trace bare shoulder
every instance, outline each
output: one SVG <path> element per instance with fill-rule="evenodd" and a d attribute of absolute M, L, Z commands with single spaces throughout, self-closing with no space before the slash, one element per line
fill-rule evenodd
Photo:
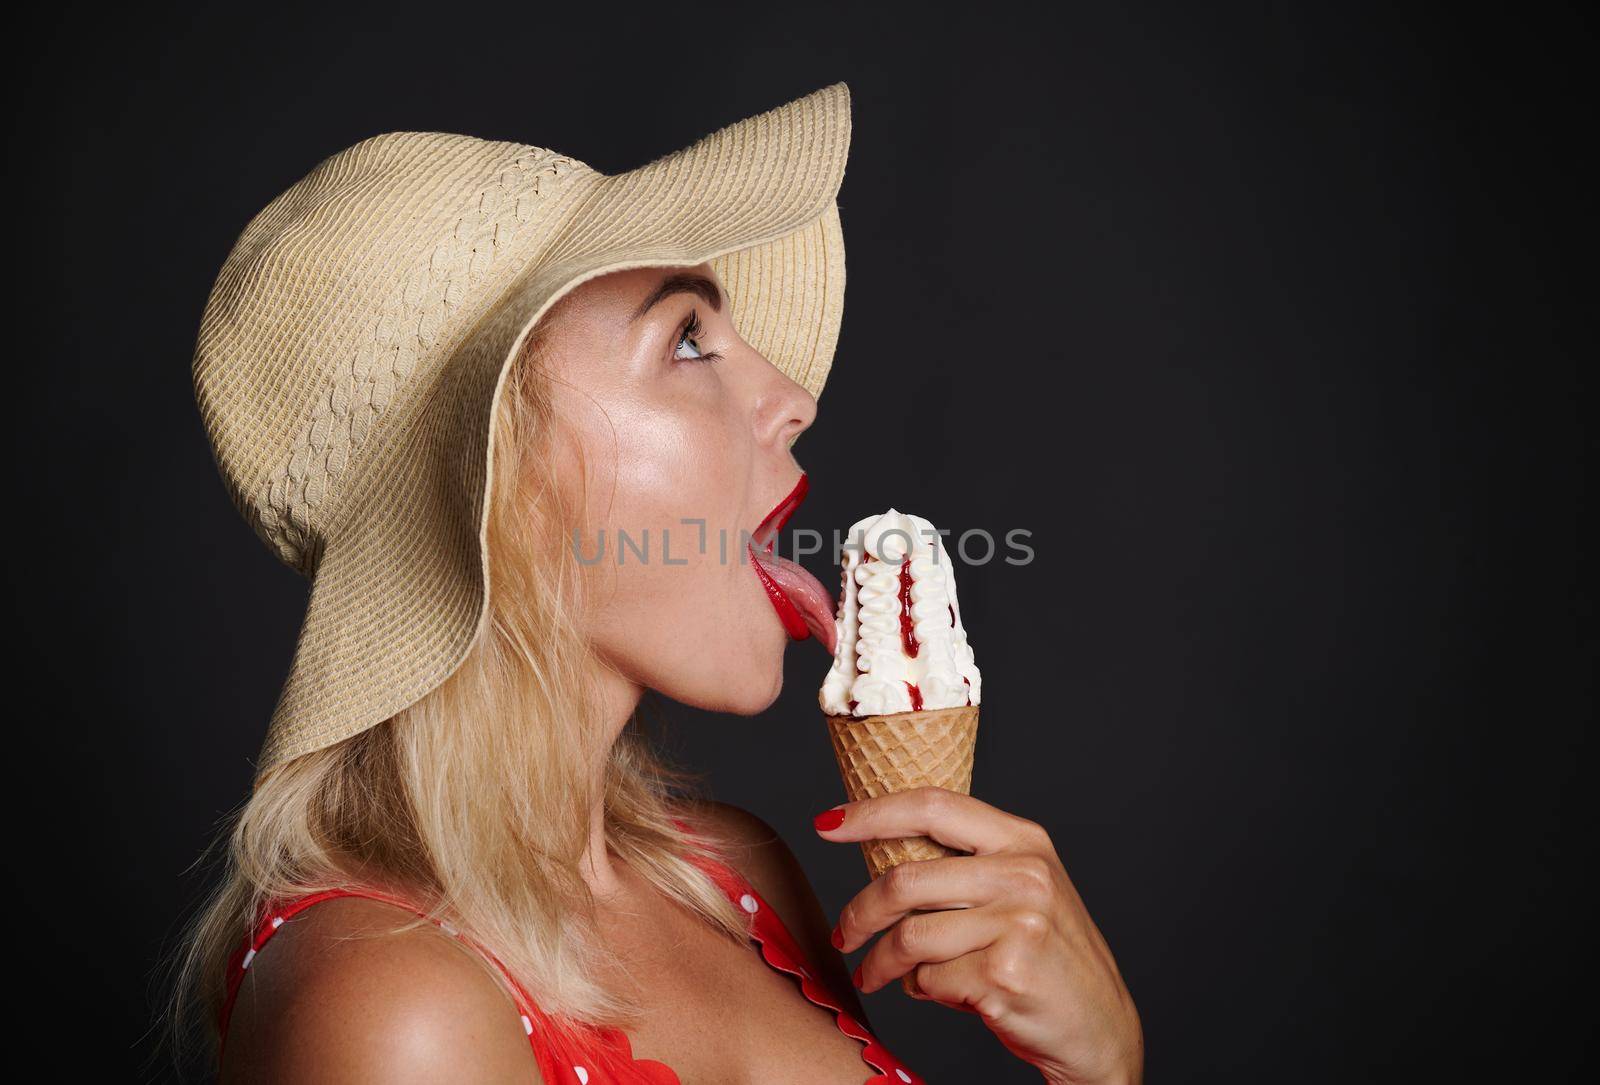
<path fill-rule="evenodd" d="M 741 859 L 755 860 L 760 864 L 782 866 L 783 855 L 793 856 L 776 830 L 758 816 L 738 806 L 713 800 L 693 799 L 684 801 L 683 809 L 714 829 L 720 838 L 734 846 Z"/>
<path fill-rule="evenodd" d="M 737 806 L 710 800 L 694 800 L 687 807 L 726 844 L 730 863 L 780 915 L 790 930 L 809 951 L 813 948 L 807 935 L 814 933 L 811 920 L 820 920 L 822 944 L 827 947 L 832 925 L 822 918 L 822 909 L 807 875 L 782 837 L 763 819 Z"/>
<path fill-rule="evenodd" d="M 311 1080 L 334 1083 L 415 1083 L 453 1080 L 524 1085 L 542 1080 L 515 1002 L 468 948 L 430 924 L 394 933 L 411 914 L 395 906 L 365 898 L 338 898 L 323 902 L 288 920 L 259 951 L 239 992 L 229 1025 L 221 1085 L 270 1085 Z"/>
<path fill-rule="evenodd" d="M 717 835 L 729 845 L 729 861 L 745 879 L 772 906 L 811 961 L 822 971 L 825 984 L 848 1002 L 847 1008 L 858 1020 L 867 1021 L 843 958 L 831 942 L 832 922 L 826 915 L 808 875 L 780 834 L 760 817 L 735 805 L 709 800 L 693 800 L 686 803 L 686 809 L 716 831 Z"/>

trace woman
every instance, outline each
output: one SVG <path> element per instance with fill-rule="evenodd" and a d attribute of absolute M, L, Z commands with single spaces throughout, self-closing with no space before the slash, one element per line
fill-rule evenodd
<path fill-rule="evenodd" d="M 333 156 L 253 219 L 225 265 L 204 316 L 195 366 L 197 395 L 229 494 L 265 541 L 313 585 L 295 660 L 266 737 L 252 795 L 230 829 L 224 882 L 193 925 L 174 1017 L 197 1007 L 220 1035 L 222 1082 L 921 1081 L 870 1034 L 858 997 L 911 974 L 928 1001 L 979 1014 L 1005 1047 L 1055 1082 L 1135 1081 L 1143 1073 L 1139 1021 L 1112 959 L 1040 826 L 969 797 L 931 788 L 846 804 L 816 818 L 831 842 L 926 834 L 970 855 L 907 865 L 865 887 L 830 925 L 791 853 L 765 823 L 739 809 L 691 798 L 628 727 L 646 688 L 707 709 L 755 715 L 777 697 L 789 634 L 740 546 L 781 528 L 803 476 L 789 448 L 812 423 L 839 329 L 844 269 L 836 202 L 849 136 L 847 88 L 837 83 L 615 178 L 551 151 L 435 133 L 389 133 Z M 671 554 L 624 552 L 619 536 L 674 540 Z M 883 933 L 850 980 L 841 958 Z"/>

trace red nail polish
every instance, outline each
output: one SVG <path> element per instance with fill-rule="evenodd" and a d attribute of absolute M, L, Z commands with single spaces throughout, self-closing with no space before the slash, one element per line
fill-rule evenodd
<path fill-rule="evenodd" d="M 863 987 L 862 970 L 862 966 L 858 965 L 854 971 L 852 977 L 852 981 L 855 987 L 859 989 Z"/>
<path fill-rule="evenodd" d="M 843 944 L 842 934 L 839 928 L 834 926 L 831 936 L 831 943 L 837 949 L 842 950 Z"/>
<path fill-rule="evenodd" d="M 814 825 L 817 831 L 828 831 L 838 828 L 843 822 L 845 818 L 845 812 L 841 809 L 834 809 L 820 813 L 814 817 Z"/>

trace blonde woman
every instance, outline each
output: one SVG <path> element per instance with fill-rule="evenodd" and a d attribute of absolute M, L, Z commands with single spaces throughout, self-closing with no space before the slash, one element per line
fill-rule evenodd
<path fill-rule="evenodd" d="M 791 639 L 834 635 L 824 590 L 799 569 L 756 557 L 805 494 L 792 443 L 812 425 L 838 333 L 845 275 L 837 196 L 850 136 L 847 87 L 835 83 L 625 174 L 606 176 L 551 150 L 439 133 L 387 133 L 331 157 L 252 220 L 225 264 L 204 314 L 195 361 L 196 393 L 228 492 L 265 543 L 312 582 L 307 618 L 245 802 L 226 835 L 224 879 L 191 928 L 173 1018 L 203 1021 L 225 1083 L 920 1082 L 915 1052 L 891 1053 L 873 1035 L 858 997 L 911 974 L 928 1002 L 980 1015 L 1006 1050 L 1056 1082 L 1135 1082 L 1143 1072 L 1139 1020 L 1109 953 L 1040 826 L 969 797 L 933 788 L 852 803 L 818 815 L 818 832 L 834 842 L 928 834 L 967 854 L 905 866 L 864 888 L 831 924 L 783 841 L 753 814 L 692 797 L 629 727 L 645 689 L 708 709 L 754 716 L 774 702 Z M 852 977 L 841 958 L 883 933 Z M 619 533 L 658 549 L 619 553 Z"/>

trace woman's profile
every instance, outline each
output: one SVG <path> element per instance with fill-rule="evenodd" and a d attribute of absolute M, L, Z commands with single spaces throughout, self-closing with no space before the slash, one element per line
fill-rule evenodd
<path fill-rule="evenodd" d="M 189 928 L 172 1012 L 215 1044 L 219 1082 L 920 1082 L 940 1070 L 878 1040 L 859 997 L 913 976 L 929 1015 L 973 1012 L 995 1033 L 995 1061 L 1024 1060 L 1051 1082 L 1138 1082 L 1143 1060 L 1139 1019 L 1113 960 L 1041 826 L 971 797 L 931 787 L 844 804 L 817 817 L 817 832 L 839 843 L 928 835 L 969 854 L 906 864 L 867 885 L 836 918 L 825 916 L 805 874 L 777 834 L 752 813 L 696 796 L 631 727 L 646 690 L 698 707 L 753 717 L 779 695 L 784 651 L 795 637 L 736 542 L 769 525 L 805 480 L 791 446 L 813 424 L 839 335 L 846 278 L 839 193 L 851 136 L 848 88 L 837 82 L 623 174 L 605 175 L 556 150 L 436 132 L 387 132 L 332 155 L 251 219 L 218 276 L 202 320 L 193 368 L 196 398 L 228 494 L 264 543 L 311 582 L 308 609 L 247 798 L 221 836 L 222 879 Z M 841 955 L 873 945 L 853 974 Z"/>

